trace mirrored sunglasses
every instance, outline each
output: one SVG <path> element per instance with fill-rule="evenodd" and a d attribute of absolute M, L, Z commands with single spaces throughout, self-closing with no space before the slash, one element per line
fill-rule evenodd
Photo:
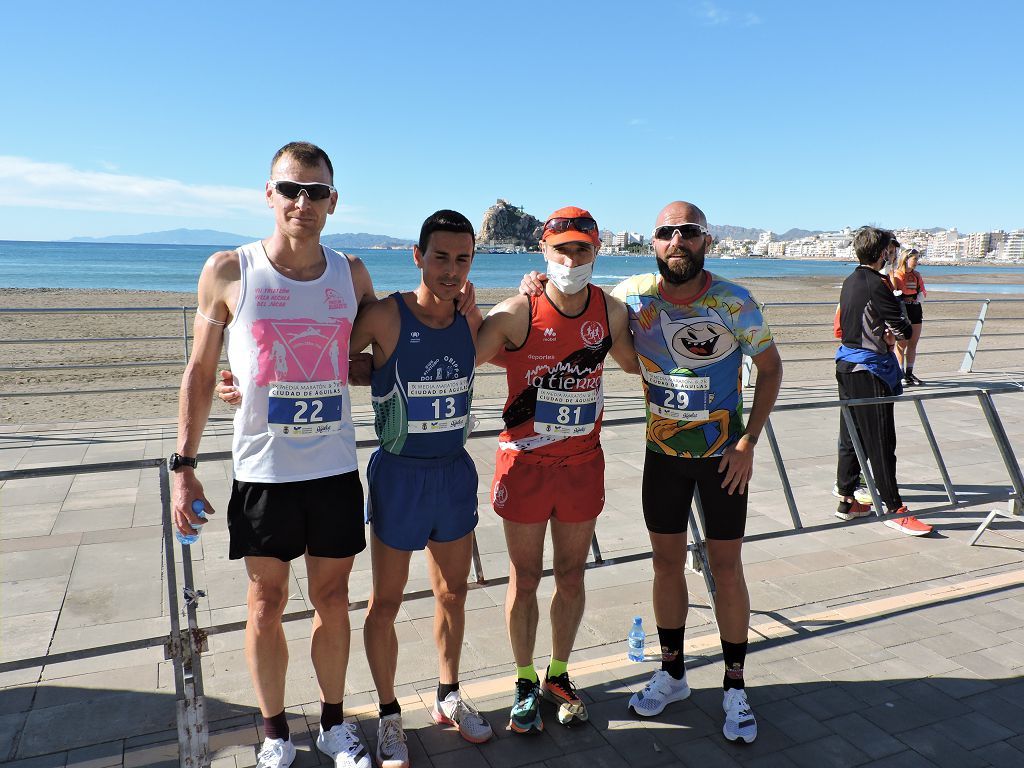
<path fill-rule="evenodd" d="M 324 183 L 302 183 L 290 180 L 271 180 L 270 184 L 274 190 L 287 199 L 296 200 L 303 192 L 310 201 L 317 201 L 327 199 L 336 191 L 334 187 Z"/>
<path fill-rule="evenodd" d="M 587 217 L 557 217 L 548 220 L 543 227 L 546 232 L 561 233 L 571 229 L 583 233 L 591 233 L 597 231 L 597 224 L 594 219 Z"/>
<path fill-rule="evenodd" d="M 670 241 L 677 232 L 682 239 L 691 239 L 709 234 L 709 230 L 703 226 L 695 223 L 686 223 L 674 225 L 665 225 L 655 228 L 653 234 L 653 238 L 659 240 Z"/>

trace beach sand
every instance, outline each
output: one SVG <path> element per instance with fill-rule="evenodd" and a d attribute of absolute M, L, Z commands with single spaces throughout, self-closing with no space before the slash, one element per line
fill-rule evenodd
<path fill-rule="evenodd" d="M 184 363 L 182 307 L 195 307 L 197 297 L 192 293 L 114 290 L 47 289 L 0 289 L 0 308 L 109 308 L 103 312 L 0 314 L 0 340 L 46 339 L 43 343 L 0 344 L 2 367 L 48 367 L 32 371 L 0 371 L 0 393 L 17 392 L 25 395 L 0 398 L 0 423 L 15 424 L 116 419 L 172 418 L 176 415 L 177 391 Z M 766 307 L 766 317 L 772 326 L 785 363 L 785 386 L 832 377 L 835 341 L 832 337 L 832 320 L 842 278 L 819 277 L 740 279 Z M 984 296 L 934 292 L 925 307 L 925 328 L 916 371 L 924 378 L 958 370 Z M 1024 316 L 1024 303 L 996 300 L 992 304 L 977 366 L 991 370 L 1019 366 L 1019 345 L 1007 338 L 1024 332 L 1024 321 L 997 319 Z M 474 394 L 478 397 L 505 397 L 504 373 L 490 365 L 479 370 Z M 635 378 L 610 369 L 605 377 L 608 391 L 638 391 Z M 944 282 L 1001 282 L 1000 275 L 949 275 L 928 279 L 931 286 Z M 478 289 L 478 303 L 491 305 L 511 295 L 515 289 Z M 353 388 L 353 404 L 369 403 L 369 388 Z M 34 392 L 61 392 L 79 389 L 96 393 L 25 396 Z M 163 390 L 121 394 L 113 389 L 167 387 Z M 100 365 L 112 363 L 124 366 L 117 368 L 65 368 L 72 365 Z M 231 409 L 215 401 L 212 413 L 227 416 Z M 165 308 L 165 312 L 122 311 L 126 308 Z M 71 339 L 104 339 L 91 344 Z M 186 310 L 190 334 L 193 313 Z M 118 341 L 133 336 L 145 338 Z"/>

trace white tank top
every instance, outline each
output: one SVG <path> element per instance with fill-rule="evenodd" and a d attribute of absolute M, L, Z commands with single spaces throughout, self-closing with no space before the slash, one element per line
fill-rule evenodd
<path fill-rule="evenodd" d="M 307 480 L 345 473 L 356 469 L 355 435 L 347 386 L 350 332 L 358 308 L 347 257 L 323 246 L 326 263 L 325 273 L 313 281 L 296 281 L 283 276 L 271 264 L 261 241 L 238 247 L 241 283 L 235 316 L 227 327 L 227 358 L 243 400 L 234 418 L 233 457 L 235 479 L 246 482 L 279 483 Z"/>

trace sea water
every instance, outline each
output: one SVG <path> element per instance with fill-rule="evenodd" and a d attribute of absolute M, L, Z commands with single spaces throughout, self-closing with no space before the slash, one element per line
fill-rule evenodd
<path fill-rule="evenodd" d="M 204 262 L 218 246 L 0 241 L 0 288 L 60 288 L 144 290 L 194 292 Z M 838 280 L 849 273 L 853 265 L 849 262 L 769 259 L 707 259 L 707 269 L 725 278 L 835 276 Z M 470 278 L 478 288 L 510 288 L 518 286 L 524 272 L 544 269 L 544 260 L 540 253 L 499 254 L 481 253 L 475 257 Z M 408 290 L 419 283 L 419 273 L 412 260 L 411 250 L 345 249 L 365 262 L 378 291 Z M 980 286 L 980 292 L 1024 293 L 1024 267 L 922 265 L 924 277 L 946 274 L 966 275 L 999 273 L 1007 278 L 1000 286 Z M 631 275 L 656 270 L 654 256 L 600 254 L 595 267 L 594 281 L 599 284 L 614 284 Z"/>

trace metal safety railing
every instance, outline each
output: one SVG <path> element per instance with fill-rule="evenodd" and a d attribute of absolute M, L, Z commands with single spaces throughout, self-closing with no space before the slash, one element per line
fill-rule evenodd
<path fill-rule="evenodd" d="M 162 368 L 184 368 L 190 353 L 190 318 L 194 316 L 195 306 L 174 307 L 5 308 L 0 308 L 0 315 L 9 315 L 142 313 L 146 314 L 161 313 L 180 317 L 180 333 L 168 335 L 103 337 L 27 338 L 0 339 L 0 346 L 18 345 L 87 344 L 181 342 L 182 357 L 173 359 L 90 363 L 0 365 L 0 373 L 25 374 L 79 370 Z M 970 334 L 927 335 L 927 342 L 959 340 L 966 342 L 959 371 L 966 373 L 972 372 L 986 325 L 1024 321 L 1024 315 L 988 317 L 990 307 L 1024 303 L 1024 299 L 1000 298 L 996 299 L 940 299 L 928 301 L 928 306 L 966 304 L 980 304 L 978 317 L 928 316 L 928 323 L 975 323 Z M 832 320 L 810 323 L 774 322 L 772 310 L 777 309 L 784 313 L 788 308 L 835 307 L 835 302 L 769 302 L 761 305 L 774 332 L 811 327 L 823 329 L 821 338 L 781 341 L 779 347 L 784 349 L 836 343 L 830 332 Z M 178 384 L 87 389 L 26 390 L 0 391 L 0 398 L 27 397 L 52 397 L 66 395 L 98 395 L 142 393 L 178 390 Z M 1017 337 L 1019 333 L 1012 331 L 987 330 L 984 338 Z M 948 349 L 918 350 L 918 356 L 960 353 L 952 347 Z M 812 357 L 786 357 L 787 363 L 814 362 L 822 359 L 820 355 Z M 490 366 L 478 372 L 477 376 L 501 376 L 503 371 Z M 986 352 L 1015 352 L 1018 346 L 986 348 Z M 748 380 L 751 369 L 749 358 L 744 363 L 744 383 Z M 614 362 L 609 360 L 607 370 L 616 370 Z M 481 304 L 481 308 L 486 309 L 493 305 Z"/>

